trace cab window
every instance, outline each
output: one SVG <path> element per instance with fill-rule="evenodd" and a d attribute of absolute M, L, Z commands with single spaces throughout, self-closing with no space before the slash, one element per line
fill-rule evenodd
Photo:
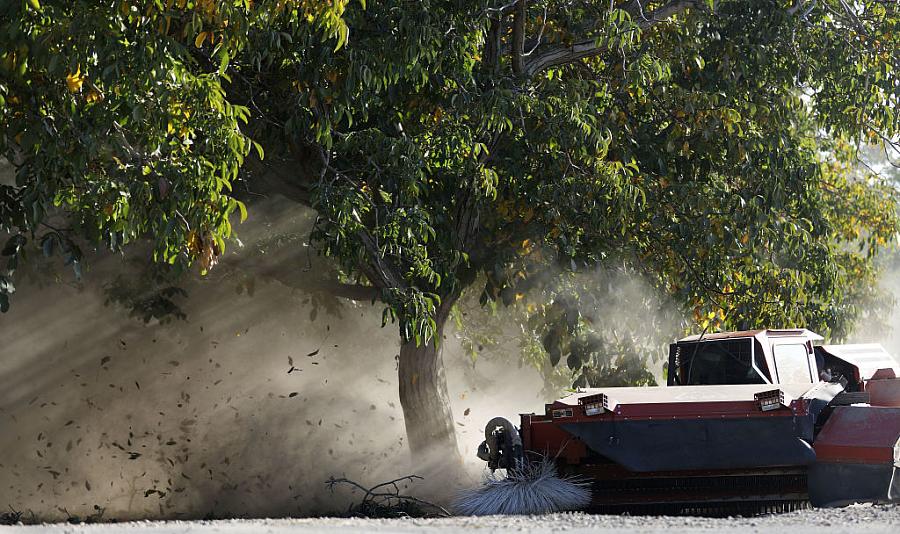
<path fill-rule="evenodd" d="M 778 344 L 773 346 L 773 353 L 780 383 L 811 383 L 813 380 L 810 370 L 809 354 L 806 345 L 802 344 Z"/>
<path fill-rule="evenodd" d="M 680 347 L 678 362 L 680 368 L 676 370 L 677 384 L 684 385 L 754 384 L 762 384 L 767 382 L 753 366 L 754 352 L 752 346 L 754 339 L 739 339 L 686 343 Z M 755 356 L 759 360 L 759 352 Z"/>

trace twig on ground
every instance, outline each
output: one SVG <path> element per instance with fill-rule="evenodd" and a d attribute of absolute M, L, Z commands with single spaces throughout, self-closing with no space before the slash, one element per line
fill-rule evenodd
<path fill-rule="evenodd" d="M 419 475 L 407 475 L 367 488 L 351 479 L 330 477 L 325 483 L 330 491 L 334 491 L 335 486 L 343 484 L 358 489 L 364 493 L 361 501 L 355 505 L 351 504 L 348 511 L 352 515 L 367 517 L 427 516 L 435 516 L 450 517 L 450 512 L 441 506 L 413 496 L 402 494 L 399 486 L 400 482 L 412 482 L 424 479 Z M 433 513 L 426 513 L 430 509 Z"/>
<path fill-rule="evenodd" d="M 12 508 L 12 506 L 9 506 L 11 512 L 4 512 L 0 513 L 0 525 L 14 525 L 21 522 L 22 513 Z"/>

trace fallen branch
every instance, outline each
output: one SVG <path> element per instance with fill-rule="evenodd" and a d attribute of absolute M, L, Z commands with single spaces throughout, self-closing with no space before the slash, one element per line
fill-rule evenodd
<path fill-rule="evenodd" d="M 14 525 L 20 523 L 23 513 L 16 510 L 9 506 L 11 512 L 4 512 L 0 513 L 0 525 Z"/>
<path fill-rule="evenodd" d="M 367 488 L 350 479 L 330 477 L 325 483 L 330 491 L 334 492 L 334 487 L 341 484 L 350 486 L 364 493 L 362 500 L 356 505 L 351 504 L 348 512 L 352 515 L 364 517 L 430 516 L 449 517 L 451 513 L 441 506 L 413 496 L 401 494 L 398 483 L 424 480 L 420 475 L 408 475 Z M 430 509 L 435 513 L 426 513 L 418 507 Z"/>

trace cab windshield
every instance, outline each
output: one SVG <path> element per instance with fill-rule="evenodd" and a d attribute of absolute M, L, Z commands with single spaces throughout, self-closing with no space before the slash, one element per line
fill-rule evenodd
<path fill-rule="evenodd" d="M 763 368 L 761 354 L 754 354 L 752 338 L 743 339 L 691 342 L 679 344 L 678 359 L 679 367 L 677 371 L 678 383 L 682 385 L 754 384 L 763 384 L 767 382 L 751 363 L 755 357 L 758 367 Z"/>

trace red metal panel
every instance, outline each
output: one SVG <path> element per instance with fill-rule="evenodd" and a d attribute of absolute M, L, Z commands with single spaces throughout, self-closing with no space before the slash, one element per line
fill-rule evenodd
<path fill-rule="evenodd" d="M 813 446 L 819 462 L 888 463 L 893 463 L 895 456 L 895 447 L 900 446 L 900 408 L 869 406 L 840 406 L 835 408 L 815 440 Z"/>
<path fill-rule="evenodd" d="M 551 418 L 531 415 L 526 416 L 522 415 L 522 431 L 527 437 L 523 436 L 523 447 L 525 451 L 535 452 L 551 457 L 560 457 L 570 464 L 578 464 L 587 454 L 587 448 L 579 439 L 562 429 Z M 571 418 L 565 418 L 566 423 Z M 528 421 L 526 426 L 526 417 Z"/>
<path fill-rule="evenodd" d="M 900 407 L 900 379 L 895 378 L 893 379 L 887 379 L 869 380 L 866 384 L 865 388 L 870 397 L 870 402 L 873 406 L 894 407 Z"/>
<path fill-rule="evenodd" d="M 881 368 L 872 375 L 871 380 L 876 380 L 891 379 L 898 378 L 893 368 Z"/>
<path fill-rule="evenodd" d="M 775 384 L 723 385 L 692 385 L 665 387 L 617 387 L 584 389 L 555 401 L 562 404 L 577 405 L 582 398 L 603 393 L 615 404 L 661 404 L 706 402 L 753 401 L 755 394 L 779 388 L 792 399 L 803 398 L 824 384 L 805 384 Z"/>
<path fill-rule="evenodd" d="M 547 415 L 551 415 L 555 410 L 571 410 L 576 421 L 582 421 L 586 417 L 582 405 L 584 400 L 598 398 L 603 394 L 610 410 L 600 415 L 589 416 L 591 421 L 614 416 L 623 420 L 638 419 L 723 418 L 733 417 L 738 418 L 758 417 L 803 416 L 808 414 L 809 405 L 808 398 L 815 398 L 817 389 L 833 387 L 826 383 L 812 384 L 707 385 L 695 386 L 592 388 L 579 391 L 545 406 Z M 786 407 L 776 410 L 763 412 L 754 398 L 757 394 L 779 389 L 784 394 Z"/>
<path fill-rule="evenodd" d="M 573 409 L 573 417 L 558 418 L 556 422 L 586 422 L 613 419 L 629 420 L 652 419 L 740 418 L 761 417 L 805 416 L 808 412 L 808 402 L 804 399 L 791 401 L 790 407 L 766 412 L 761 411 L 756 401 L 701 402 L 626 404 L 618 404 L 613 411 L 594 416 L 586 416 L 582 406 L 574 406 L 557 402 L 548 406 L 551 413 L 555 409 L 568 408 Z"/>

